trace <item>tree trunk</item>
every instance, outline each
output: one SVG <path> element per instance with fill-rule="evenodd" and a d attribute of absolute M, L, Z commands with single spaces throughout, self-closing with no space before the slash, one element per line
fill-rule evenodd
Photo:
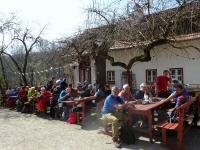
<path fill-rule="evenodd" d="M 32 68 L 31 72 L 30 83 L 31 86 L 34 86 L 34 72 L 33 74 L 34 70 Z"/>
<path fill-rule="evenodd" d="M 0 63 L 2 71 L 2 75 L 4 83 L 5 83 L 5 88 L 8 89 L 8 83 L 6 75 L 4 66 L 2 58 L 2 56 L 0 56 Z"/>
<path fill-rule="evenodd" d="M 101 54 L 97 56 L 96 55 L 95 60 L 96 76 L 96 86 L 98 87 L 100 85 L 104 85 L 106 82 L 106 56 L 103 54 Z"/>
<path fill-rule="evenodd" d="M 3 97 L 5 94 L 5 88 L 4 90 L 3 85 L 0 79 L 0 90 Z"/>
<path fill-rule="evenodd" d="M 132 79 L 132 71 L 128 70 L 127 71 L 128 83 L 131 89 L 132 89 L 133 80 Z"/>
<path fill-rule="evenodd" d="M 22 73 L 21 76 L 25 86 L 29 85 L 28 84 L 27 77 L 26 79 L 26 74 L 24 73 Z"/>

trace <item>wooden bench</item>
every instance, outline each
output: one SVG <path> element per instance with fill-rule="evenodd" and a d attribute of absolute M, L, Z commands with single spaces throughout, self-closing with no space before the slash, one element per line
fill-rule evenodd
<path fill-rule="evenodd" d="M 161 128 L 162 132 L 162 139 L 163 145 L 169 147 L 169 145 L 167 145 L 167 130 L 177 131 L 175 132 L 177 132 L 177 142 L 176 146 L 178 146 L 175 148 L 180 148 L 182 146 L 184 131 L 186 131 L 186 122 L 188 117 L 187 112 L 189 112 L 189 107 L 193 104 L 195 100 L 193 99 L 192 99 L 178 107 L 176 111 L 177 117 L 177 122 L 173 123 L 168 122 L 167 120 L 157 124 L 156 126 L 157 128 Z"/>

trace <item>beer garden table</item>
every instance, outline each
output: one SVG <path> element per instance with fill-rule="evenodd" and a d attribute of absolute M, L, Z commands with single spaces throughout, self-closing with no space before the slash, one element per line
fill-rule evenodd
<path fill-rule="evenodd" d="M 133 105 L 136 107 L 134 109 L 130 109 L 129 112 L 129 117 L 132 117 L 132 115 L 136 114 L 144 116 L 148 119 L 148 131 L 145 129 L 143 129 L 137 130 L 144 133 L 147 133 L 149 135 L 150 141 L 151 142 L 152 142 L 153 136 L 153 111 L 164 105 L 164 104 L 168 102 L 169 101 L 161 100 L 161 98 L 152 98 L 155 99 L 160 99 L 159 101 L 150 103 L 148 104 L 137 104 Z"/>
<path fill-rule="evenodd" d="M 86 112 L 86 102 L 89 101 L 97 99 L 96 98 L 96 96 L 90 96 L 90 97 L 76 98 L 72 100 L 67 101 L 63 101 L 61 102 L 71 106 L 78 106 L 76 105 L 81 104 L 82 106 L 82 112 L 83 118 L 85 116 Z"/>

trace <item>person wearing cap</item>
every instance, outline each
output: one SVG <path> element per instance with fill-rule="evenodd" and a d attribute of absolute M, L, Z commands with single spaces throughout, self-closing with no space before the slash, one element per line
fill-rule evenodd
<path fill-rule="evenodd" d="M 123 109 L 128 107 L 128 105 L 124 103 L 124 101 L 118 96 L 119 92 L 119 88 L 115 86 L 113 86 L 111 91 L 113 92 L 106 98 L 102 109 L 102 113 L 103 117 L 102 117 L 104 121 L 112 123 L 112 139 L 116 147 L 118 148 L 122 145 L 121 144 L 119 140 L 119 131 L 120 121 L 126 120 L 126 116 L 120 111 L 117 110 L 123 110 Z"/>
<path fill-rule="evenodd" d="M 60 86 L 61 90 L 65 90 L 66 89 L 68 85 L 66 81 L 66 78 L 65 78 L 61 81 Z"/>

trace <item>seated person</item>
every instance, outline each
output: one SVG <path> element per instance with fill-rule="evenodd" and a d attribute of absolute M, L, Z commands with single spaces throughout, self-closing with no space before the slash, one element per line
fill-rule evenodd
<path fill-rule="evenodd" d="M 45 107 L 50 105 L 50 99 L 51 95 L 50 91 L 46 90 L 45 87 L 42 87 L 41 90 L 41 94 L 38 99 L 38 102 L 36 103 L 36 107 L 39 112 L 45 112 Z"/>
<path fill-rule="evenodd" d="M 105 92 L 105 85 L 103 86 L 104 85 L 99 85 L 99 87 L 96 93 L 95 92 L 96 100 L 95 102 L 97 106 L 97 111 L 101 109 L 103 106 L 104 101 L 107 96 L 108 96 Z"/>
<path fill-rule="evenodd" d="M 128 84 L 124 84 L 126 85 L 123 85 L 123 89 L 122 90 L 119 94 L 120 98 L 125 102 L 130 102 L 135 100 L 131 92 L 130 87 Z"/>
<path fill-rule="evenodd" d="M 147 99 L 151 100 L 149 98 L 153 97 L 152 96 L 152 95 L 148 89 L 147 88 L 146 84 L 145 83 L 141 83 L 143 84 L 140 84 L 140 90 L 135 93 L 135 99 L 145 100 Z"/>
<path fill-rule="evenodd" d="M 173 80 L 171 84 L 172 86 L 171 91 L 172 93 L 176 92 L 176 85 L 181 83 L 179 82 L 181 81 L 175 80 Z M 183 91 L 184 95 L 188 97 L 189 99 L 189 94 L 187 89 L 183 84 Z M 175 98 L 176 99 L 178 96 L 175 97 Z"/>
<path fill-rule="evenodd" d="M 71 91 L 70 94 L 72 97 L 77 97 L 78 96 L 77 93 L 76 89 L 74 89 L 72 84 L 71 83 L 68 85 L 68 89 L 69 87 Z"/>
<path fill-rule="evenodd" d="M 106 98 L 102 109 L 103 119 L 107 122 L 111 122 L 112 124 L 112 139 L 115 145 L 115 146 L 119 148 L 121 144 L 119 140 L 119 131 L 120 121 L 124 120 L 126 118 L 124 114 L 117 110 L 122 110 L 122 109 L 127 107 L 127 103 L 126 105 L 123 100 L 118 96 L 119 92 L 119 88 L 115 86 L 113 87 L 112 88 L 112 93 Z"/>
<path fill-rule="evenodd" d="M 82 97 L 87 97 L 94 96 L 95 92 L 93 88 L 93 85 L 91 84 L 89 84 L 87 89 L 86 90 L 81 96 Z M 86 103 L 86 107 L 90 108 L 94 106 L 97 106 L 91 101 L 87 101 Z"/>
<path fill-rule="evenodd" d="M 91 84 L 89 84 L 87 89 L 85 91 L 81 96 L 82 97 L 87 97 L 94 96 L 95 92 L 93 88 L 93 85 Z"/>
<path fill-rule="evenodd" d="M 151 97 L 152 97 L 151 93 L 149 92 L 145 83 L 141 83 L 140 86 L 140 90 L 138 90 L 135 94 L 135 99 L 139 100 L 145 100 Z M 139 115 L 133 115 L 133 125 L 134 123 L 137 127 L 148 128 L 148 125 L 147 118 L 143 117 L 145 116 Z M 144 101 L 142 101 L 143 104 Z"/>
<path fill-rule="evenodd" d="M 105 96 L 106 97 L 111 94 L 111 89 L 109 84 L 105 84 L 104 86 L 104 90 Z"/>
<path fill-rule="evenodd" d="M 35 87 L 31 87 L 28 92 L 28 99 L 31 109 L 34 110 L 35 103 L 37 102 L 37 96 L 40 94 L 36 91 Z"/>
<path fill-rule="evenodd" d="M 168 101 L 171 100 L 175 102 L 175 106 L 173 107 L 172 112 L 168 113 L 173 121 L 177 120 L 176 119 L 176 109 L 180 106 L 186 102 L 187 102 L 188 98 L 188 96 L 184 91 L 183 85 L 181 84 L 176 84 L 175 89 L 176 89 L 174 93 L 173 93 L 166 99 L 164 100 Z"/>
<path fill-rule="evenodd" d="M 59 96 L 58 101 L 58 108 L 59 114 L 58 112 L 58 116 L 60 119 L 64 111 L 64 114 L 63 119 L 66 120 L 68 119 L 69 109 L 70 109 L 67 105 L 63 105 L 62 101 L 65 101 L 73 99 L 73 95 L 71 89 L 72 88 L 66 88 L 66 90 L 62 90 Z"/>
<path fill-rule="evenodd" d="M 84 92 L 82 85 L 79 81 L 77 84 L 77 94 L 80 98 L 81 96 Z"/>
<path fill-rule="evenodd" d="M 58 86 L 54 88 L 51 99 L 50 100 L 50 116 L 51 118 L 55 118 L 56 114 L 56 107 L 58 103 L 58 100 L 61 88 L 59 87 L 61 86 Z"/>
<path fill-rule="evenodd" d="M 28 93 L 25 86 L 23 86 L 23 88 L 22 86 L 20 90 L 19 90 L 17 99 L 18 99 L 16 103 L 17 103 L 17 111 L 21 111 L 24 106 L 24 103 L 27 102 L 28 99 L 27 96 Z"/>
<path fill-rule="evenodd" d="M 144 99 L 144 94 L 146 90 L 146 85 L 147 84 L 143 83 L 141 84 L 140 85 L 140 90 L 136 91 L 135 95 L 135 99 Z"/>
<path fill-rule="evenodd" d="M 182 84 L 177 84 L 173 87 L 175 87 L 175 91 L 167 98 L 165 99 L 166 101 L 171 100 L 173 102 L 174 101 L 175 102 L 175 106 L 176 108 L 180 106 L 182 103 L 183 102 L 182 99 L 183 98 L 186 100 L 188 100 L 188 94 L 184 88 Z"/>

